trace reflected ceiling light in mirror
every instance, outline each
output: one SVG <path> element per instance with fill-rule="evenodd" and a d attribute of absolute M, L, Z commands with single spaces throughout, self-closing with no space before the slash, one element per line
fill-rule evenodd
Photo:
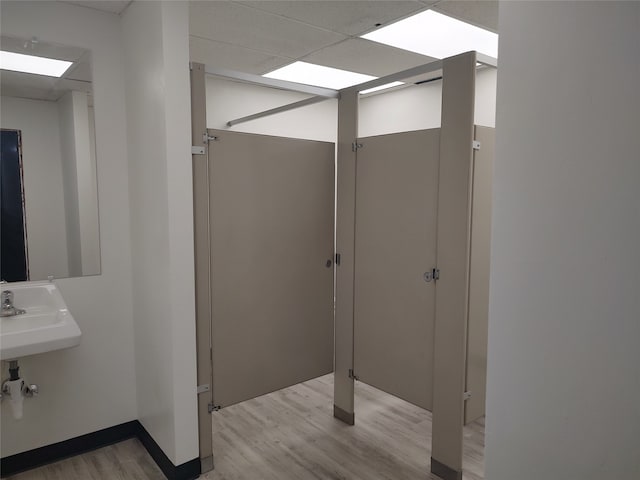
<path fill-rule="evenodd" d="M 12 52 L 0 51 L 0 69 L 26 73 L 56 77 L 61 77 L 67 70 L 71 66 L 73 62 L 54 59 L 30 55 L 26 55 Z"/>
<path fill-rule="evenodd" d="M 395 81 L 390 83 L 364 90 L 359 93 L 363 95 L 383 90 L 384 90 L 398 86 L 404 85 L 404 83 L 399 81 Z"/>
<path fill-rule="evenodd" d="M 332 89 L 341 89 L 371 80 L 375 79 L 376 77 L 324 66 L 307 63 L 298 61 L 263 75 L 264 77 L 288 81 Z"/>
<path fill-rule="evenodd" d="M 495 58 L 498 56 L 498 35 L 494 33 L 431 10 L 427 10 L 364 35 L 362 38 L 435 58 L 441 59 L 473 50 Z"/>

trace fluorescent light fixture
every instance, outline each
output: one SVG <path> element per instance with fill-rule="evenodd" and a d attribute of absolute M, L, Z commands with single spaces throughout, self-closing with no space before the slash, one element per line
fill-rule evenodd
<path fill-rule="evenodd" d="M 361 91 L 360 94 L 366 94 L 398 86 L 402 85 L 405 83 L 399 81 L 395 81 L 390 83 L 375 87 L 365 90 Z"/>
<path fill-rule="evenodd" d="M 362 38 L 439 59 L 474 50 L 480 53 L 496 58 L 498 54 L 498 35 L 494 33 L 431 10 L 427 10 L 362 36 Z"/>
<path fill-rule="evenodd" d="M 343 70 L 298 61 L 263 75 L 264 77 L 294 82 L 337 90 L 375 79 L 376 77 Z"/>
<path fill-rule="evenodd" d="M 56 77 L 61 77 L 72 64 L 73 62 L 16 53 L 12 52 L 0 51 L 0 69 Z"/>

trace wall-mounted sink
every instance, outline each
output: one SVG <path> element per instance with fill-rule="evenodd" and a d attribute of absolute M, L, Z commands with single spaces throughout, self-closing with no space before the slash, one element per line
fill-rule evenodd
<path fill-rule="evenodd" d="M 13 293 L 13 303 L 16 309 L 23 309 L 24 313 L 0 318 L 0 360 L 7 360 L 75 346 L 80 343 L 81 331 L 68 309 L 59 291 L 52 282 L 16 282 L 2 284 L 0 289 L 4 292 L 8 290 Z"/>

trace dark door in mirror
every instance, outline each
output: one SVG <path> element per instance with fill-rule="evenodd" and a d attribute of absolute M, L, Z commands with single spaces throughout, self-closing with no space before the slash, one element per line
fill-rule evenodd
<path fill-rule="evenodd" d="M 1 130 L 0 151 L 0 226 L 2 238 L 1 245 L 0 272 L 0 279 L 7 281 L 23 281 L 28 280 L 26 234 L 24 211 L 24 200 L 21 149 L 21 136 L 19 130 Z"/>

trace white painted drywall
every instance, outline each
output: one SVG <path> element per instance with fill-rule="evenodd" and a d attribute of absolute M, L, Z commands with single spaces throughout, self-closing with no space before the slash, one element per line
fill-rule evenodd
<path fill-rule="evenodd" d="M 32 279 L 41 280 L 51 275 L 57 278 L 68 277 L 66 225 L 62 173 L 58 111 L 56 102 L 8 97 L 3 96 L 0 101 L 0 124 L 2 128 L 22 130 L 23 171 L 30 274 Z"/>
<path fill-rule="evenodd" d="M 433 81 L 435 82 L 407 87 L 381 94 L 361 98 L 359 104 L 359 112 L 358 135 L 362 137 L 440 127 L 441 113 L 441 99 L 442 81 Z"/>
<path fill-rule="evenodd" d="M 498 69 L 490 67 L 482 67 L 477 70 L 476 75 L 476 86 L 474 110 L 474 123 L 477 125 L 495 128 L 496 120 L 496 103 L 497 81 Z"/>
<path fill-rule="evenodd" d="M 257 113 L 308 98 L 306 94 L 264 87 L 231 81 L 207 75 L 206 80 L 207 115 L 207 128 L 221 129 L 233 131 L 335 142 L 337 134 L 337 100 L 331 99 L 312 105 L 229 127 L 225 126 L 228 121 Z"/>
<path fill-rule="evenodd" d="M 78 219 L 80 246 L 81 274 L 86 275 L 99 273 L 100 269 L 99 246 L 99 235 L 98 212 L 95 156 L 92 152 L 94 142 L 91 137 L 94 133 L 92 128 L 87 94 L 79 91 L 70 92 L 72 99 L 73 111 L 76 178 L 78 206 Z"/>
<path fill-rule="evenodd" d="M 82 262 L 79 214 L 78 181 L 77 175 L 78 163 L 82 161 L 81 154 L 77 149 L 74 98 L 73 92 L 68 92 L 58 100 L 60 139 L 62 162 L 62 171 L 67 234 L 68 268 L 70 276 L 82 276 Z"/>
<path fill-rule="evenodd" d="M 138 383 L 138 413 L 140 421 L 174 464 L 180 464 L 198 457 L 198 442 L 196 378 L 194 273 L 189 69 L 188 44 L 188 3 L 134 2 L 122 15 L 122 29 L 126 67 L 127 115 L 130 185 L 136 370 Z"/>
<path fill-rule="evenodd" d="M 82 338 L 79 347 L 25 358 L 20 361 L 21 371 L 27 380 L 40 386 L 40 397 L 25 400 L 23 420 L 14 420 L 4 401 L 0 407 L 2 416 L 0 456 L 7 456 L 95 431 L 137 418 L 133 333 L 128 173 L 126 142 L 125 94 L 123 73 L 120 23 L 118 16 L 59 2 L 4 2 L 0 4 L 2 34 L 23 38 L 37 37 L 42 41 L 89 48 L 92 52 L 94 95 L 100 212 L 102 273 L 96 276 L 56 280 L 59 288 L 82 331 Z M 6 363 L 2 362 L 2 378 L 7 376 Z"/>
<path fill-rule="evenodd" d="M 500 67 L 498 75 L 497 140 L 494 186 L 486 432 L 486 478 L 494 480 L 582 479 L 640 479 L 640 317 L 640 156 L 639 151 L 640 113 L 640 2 L 502 2 L 500 6 Z"/>
<path fill-rule="evenodd" d="M 60 119 L 61 142 L 63 173 L 63 182 L 65 186 L 65 207 L 67 219 L 67 235 L 70 276 L 79 276 L 100 273 L 99 234 L 95 157 L 93 153 L 95 140 L 91 136 L 95 134 L 89 108 L 87 93 L 78 91 L 70 91 L 58 100 Z"/>
<path fill-rule="evenodd" d="M 385 93 L 362 97 L 359 104 L 360 113 L 359 120 L 359 136 L 363 137 L 424 129 L 439 128 L 441 120 L 441 99 L 442 81 L 438 80 L 428 83 L 402 88 Z M 495 127 L 496 69 L 492 68 L 482 68 L 477 70 L 476 79 L 475 112 L 475 123 L 479 125 Z"/>
<path fill-rule="evenodd" d="M 306 94 L 252 85 L 211 76 L 206 77 L 207 113 L 207 127 L 211 128 L 279 136 L 336 142 L 337 134 L 337 100 L 332 100 L 228 127 L 226 123 L 232 120 L 308 98 Z M 359 137 L 440 127 L 442 81 L 434 82 L 363 97 L 359 101 Z M 477 71 L 476 91 L 475 124 L 495 127 L 496 68 L 482 68 Z"/>

